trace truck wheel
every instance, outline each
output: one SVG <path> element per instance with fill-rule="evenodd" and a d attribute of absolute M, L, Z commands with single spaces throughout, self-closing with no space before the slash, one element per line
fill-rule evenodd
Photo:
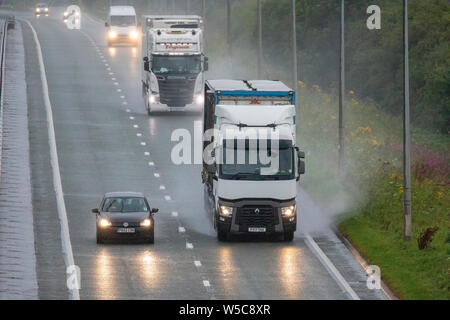
<path fill-rule="evenodd" d="M 147 111 L 148 115 L 151 115 L 151 104 L 149 103 L 147 103 Z"/>
<path fill-rule="evenodd" d="M 230 239 L 230 234 L 228 232 L 219 230 L 218 229 L 217 234 L 218 240 L 221 242 L 228 242 Z"/>
<path fill-rule="evenodd" d="M 294 232 L 292 231 L 288 232 L 285 232 L 284 235 L 284 241 L 287 242 L 292 242 L 294 238 Z"/>

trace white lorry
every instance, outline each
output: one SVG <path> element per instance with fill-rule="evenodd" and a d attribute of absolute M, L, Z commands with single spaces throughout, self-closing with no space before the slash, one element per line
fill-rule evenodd
<path fill-rule="evenodd" d="M 107 39 L 108 46 L 111 46 L 115 44 L 130 44 L 134 46 L 138 45 L 139 36 L 138 27 L 138 23 L 134 7 L 130 6 L 111 6 L 109 12 L 107 20 L 105 23 Z"/>
<path fill-rule="evenodd" d="M 141 52 L 143 61 L 142 76 L 142 90 L 146 109 L 150 115 L 153 106 L 159 104 L 166 105 L 170 108 L 182 108 L 190 104 L 203 105 L 204 99 L 203 91 L 204 81 L 204 73 L 208 68 L 208 61 L 203 52 L 203 22 L 201 17 L 197 16 L 143 16 L 142 25 L 142 45 Z"/>
<path fill-rule="evenodd" d="M 297 182 L 305 171 L 304 154 L 296 145 L 296 123 L 295 92 L 279 81 L 256 80 L 252 81 L 230 80 L 208 80 L 205 84 L 205 99 L 203 120 L 204 144 L 202 179 L 205 186 L 205 203 L 212 216 L 219 241 L 229 240 L 231 234 L 282 234 L 285 241 L 292 241 L 297 224 Z"/>

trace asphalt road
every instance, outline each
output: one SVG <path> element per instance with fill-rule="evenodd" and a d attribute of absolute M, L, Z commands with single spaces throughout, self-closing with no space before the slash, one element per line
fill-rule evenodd
<path fill-rule="evenodd" d="M 36 19 L 32 16 L 27 16 L 37 32 L 42 48 L 52 106 L 63 188 L 75 262 L 81 269 L 81 299 L 348 299 L 298 234 L 293 243 L 243 240 L 230 243 L 219 243 L 216 238 L 209 215 L 204 209 L 199 165 L 174 165 L 170 159 L 171 151 L 175 143 L 170 140 L 173 129 L 184 128 L 193 131 L 194 121 L 201 121 L 199 111 L 179 112 L 160 112 L 148 117 L 144 108 L 140 88 L 140 60 L 138 50 L 128 47 L 119 47 L 111 51 L 106 46 L 104 25 L 92 19 L 84 17 L 81 30 L 68 30 L 59 15 Z M 29 27 L 23 24 L 26 55 L 26 65 L 30 122 L 31 161 L 39 298 L 55 299 L 68 298 L 68 292 L 65 286 L 65 267 L 61 252 L 60 231 L 54 196 L 48 150 L 48 141 L 35 44 Z M 156 221 L 155 245 L 126 243 L 97 245 L 95 239 L 95 217 L 89 210 L 98 206 L 103 194 L 110 191 L 142 191 L 149 197 L 152 207 L 160 208 Z"/>

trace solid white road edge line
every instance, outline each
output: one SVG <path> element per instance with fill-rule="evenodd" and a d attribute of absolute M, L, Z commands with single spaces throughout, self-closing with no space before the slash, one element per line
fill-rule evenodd
<path fill-rule="evenodd" d="M 67 214 L 64 199 L 61 178 L 57 151 L 52 109 L 50 100 L 46 75 L 41 46 L 36 32 L 34 28 L 28 20 L 23 20 L 28 24 L 32 31 L 37 49 L 38 59 L 40 68 L 43 96 L 46 111 L 48 130 L 51 163 L 53 176 L 53 181 L 56 197 L 57 207 L 61 228 L 61 234 L 62 248 L 66 267 L 71 267 L 75 265 L 71 243 Z M 71 299 L 76 300 L 80 300 L 79 289 L 75 288 L 69 290 Z"/>
<path fill-rule="evenodd" d="M 355 292 L 334 265 L 320 248 L 310 235 L 306 235 L 306 243 L 310 249 L 317 257 L 333 278 L 341 288 L 341 289 L 345 291 L 348 296 L 353 300 L 360 300 L 359 296 Z"/>

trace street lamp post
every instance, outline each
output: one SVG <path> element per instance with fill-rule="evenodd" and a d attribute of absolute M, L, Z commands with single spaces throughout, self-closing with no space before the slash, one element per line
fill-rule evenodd
<path fill-rule="evenodd" d="M 262 79 L 262 62 L 263 58 L 262 51 L 262 4 L 262 0 L 257 0 L 257 4 L 258 8 L 257 7 L 258 15 L 258 68 L 257 66 L 258 74 L 258 79 Z"/>
<path fill-rule="evenodd" d="M 345 84 L 345 11 L 344 0 L 341 0 L 341 6 L 340 29 L 340 74 L 339 83 L 340 87 L 339 92 L 339 170 L 342 172 L 344 164 L 344 111 Z"/>
<path fill-rule="evenodd" d="M 297 92 L 298 82 L 298 77 L 297 56 L 297 46 L 296 25 L 296 5 L 295 1 L 297 0 L 292 0 L 292 47 L 293 53 L 292 51 L 293 59 L 293 78 L 294 86 L 293 88 L 295 92 Z"/>
<path fill-rule="evenodd" d="M 233 63 L 232 44 L 231 25 L 231 0 L 227 0 L 226 2 L 227 12 L 227 41 L 229 60 L 231 73 L 232 75 Z"/>
<path fill-rule="evenodd" d="M 411 143 L 410 136 L 410 96 L 409 89 L 410 91 L 409 74 L 409 56 L 408 13 L 408 0 L 404 0 L 403 4 L 404 10 L 403 41 L 404 39 L 404 109 L 403 113 L 404 131 L 404 153 L 403 157 L 404 181 L 404 241 L 411 241 L 412 235 L 411 197 L 411 155 L 410 147 Z"/>

